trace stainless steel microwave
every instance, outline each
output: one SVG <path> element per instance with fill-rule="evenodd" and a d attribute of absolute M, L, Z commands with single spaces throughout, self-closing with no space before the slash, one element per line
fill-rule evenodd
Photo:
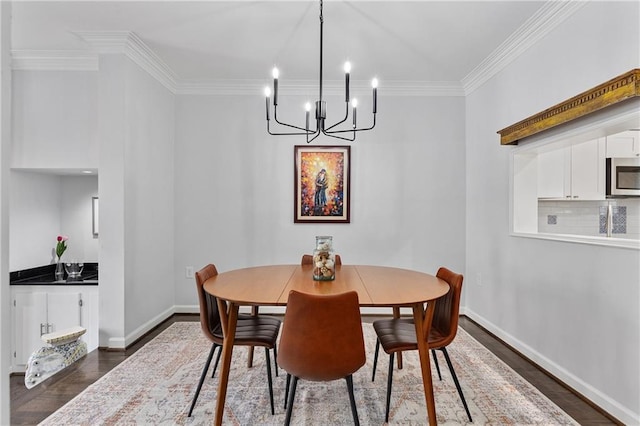
<path fill-rule="evenodd" d="M 608 158 L 606 164 L 606 195 L 609 197 L 616 197 L 635 196 L 640 197 L 640 158 Z"/>

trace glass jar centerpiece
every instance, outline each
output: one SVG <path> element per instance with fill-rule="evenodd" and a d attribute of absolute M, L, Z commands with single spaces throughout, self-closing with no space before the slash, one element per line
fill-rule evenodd
<path fill-rule="evenodd" d="M 316 236 L 316 246 L 313 253 L 313 279 L 317 281 L 330 281 L 335 279 L 335 255 L 332 244 L 332 236 Z"/>

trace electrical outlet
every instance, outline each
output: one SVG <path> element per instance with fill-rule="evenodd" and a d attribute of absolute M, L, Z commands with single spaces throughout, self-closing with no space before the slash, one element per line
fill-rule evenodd
<path fill-rule="evenodd" d="M 482 274 L 479 272 L 477 272 L 476 277 L 476 281 L 478 286 L 482 286 Z"/>
<path fill-rule="evenodd" d="M 194 270 L 193 266 L 187 266 L 185 269 L 185 274 L 186 278 L 193 278 L 194 276 Z"/>

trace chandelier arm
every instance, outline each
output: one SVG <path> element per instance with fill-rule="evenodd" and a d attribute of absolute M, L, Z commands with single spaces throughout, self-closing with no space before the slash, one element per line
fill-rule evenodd
<path fill-rule="evenodd" d="M 318 128 L 316 128 L 315 132 L 308 129 L 294 125 L 293 125 L 279 121 L 277 117 L 277 108 L 278 107 L 274 106 L 274 120 L 280 125 L 290 127 L 299 130 L 303 131 L 305 133 L 290 133 L 293 134 L 312 134 L 316 132 Z"/>
<path fill-rule="evenodd" d="M 309 134 L 313 134 L 317 132 L 317 130 L 314 132 L 310 131 L 296 132 L 272 132 L 270 129 L 270 121 L 267 121 L 267 128 L 268 134 L 273 135 L 305 135 L 308 137 Z M 294 128 L 296 127 L 294 126 L 290 126 Z"/>
<path fill-rule="evenodd" d="M 301 132 L 273 132 L 268 129 L 268 133 L 269 135 L 282 136 L 294 135 L 298 136 L 307 135 L 307 133 Z"/>
<path fill-rule="evenodd" d="M 348 102 L 346 102 L 345 115 L 342 121 L 340 121 L 326 128 L 326 131 L 328 131 L 337 126 L 345 122 L 348 118 L 349 110 L 349 106 Z"/>
<path fill-rule="evenodd" d="M 314 135 L 311 139 L 309 139 L 309 135 L 307 135 L 307 144 L 311 143 L 314 140 L 319 136 L 320 136 L 321 132 L 320 131 L 316 131 Z"/>
<path fill-rule="evenodd" d="M 376 116 L 375 113 L 373 119 L 373 123 L 370 127 L 364 128 L 351 129 L 337 130 L 330 131 L 328 130 L 324 133 L 330 135 L 333 134 L 341 133 L 358 132 L 371 130 L 375 127 L 376 123 Z"/>
<path fill-rule="evenodd" d="M 343 130 L 345 131 L 341 131 L 327 132 L 323 131 L 322 133 L 326 136 L 334 138 L 352 142 L 353 141 L 355 141 L 356 136 L 356 132 L 352 130 Z M 351 138 L 336 135 L 338 134 L 336 133 L 353 133 L 353 134 Z"/>
<path fill-rule="evenodd" d="M 291 128 L 296 129 L 302 131 L 298 133 L 290 133 L 293 134 L 303 134 L 301 135 L 307 134 L 311 134 L 315 132 L 311 130 L 310 130 L 297 126 L 285 123 L 275 120 L 277 124 Z"/>

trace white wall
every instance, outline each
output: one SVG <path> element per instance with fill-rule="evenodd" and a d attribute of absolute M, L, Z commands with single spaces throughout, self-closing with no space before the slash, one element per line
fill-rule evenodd
<path fill-rule="evenodd" d="M 11 362 L 10 345 L 11 328 L 10 319 L 9 260 L 9 176 L 11 137 L 11 97 L 12 89 L 10 48 L 11 44 L 11 2 L 0 2 L 0 346 L 2 350 L 0 354 L 0 424 L 10 424 L 10 395 L 9 374 Z"/>
<path fill-rule="evenodd" d="M 100 56 L 99 87 L 99 115 L 100 173 L 99 177 L 100 211 L 100 345 L 114 348 L 125 347 L 173 312 L 174 299 L 173 182 L 174 100 L 170 92 L 122 54 Z"/>
<path fill-rule="evenodd" d="M 56 237 L 61 234 L 70 237 L 62 259 L 66 261 L 75 260 L 87 262 L 98 262 L 98 241 L 93 238 L 91 226 L 92 221 L 91 197 L 98 195 L 98 176 L 62 176 L 39 173 L 11 171 L 10 219 L 11 221 L 9 270 L 14 271 L 46 265 L 56 261 L 55 253 Z"/>
<path fill-rule="evenodd" d="M 65 170 L 82 169 L 98 169 L 97 130 L 97 73 L 92 71 L 12 71 L 13 75 L 13 141 L 11 155 L 12 168 L 11 207 L 11 247 L 10 266 L 12 271 L 49 264 L 54 261 L 55 237 L 60 234 L 68 235 L 70 240 L 63 259 L 73 259 L 94 262 L 98 261 L 98 241 L 91 235 L 91 197 L 98 195 L 98 178 L 89 176 L 62 178 L 57 174 L 26 173 L 30 170 L 58 173 Z"/>
<path fill-rule="evenodd" d="M 18 170 L 82 169 L 99 168 L 99 178 L 94 177 L 91 184 L 84 178 L 63 177 L 47 174 L 14 172 L 11 212 L 15 221 L 11 226 L 12 271 L 51 263 L 55 237 L 60 233 L 70 236 L 69 247 L 63 258 L 101 262 L 100 298 L 100 346 L 125 347 L 173 312 L 174 299 L 173 218 L 173 183 L 174 95 L 123 54 L 101 55 L 99 71 L 14 71 L 16 93 L 13 107 L 16 112 L 13 165 Z M 100 240 L 93 238 L 91 231 L 91 196 L 99 196 L 101 209 Z"/>
<path fill-rule="evenodd" d="M 12 171 L 11 176 L 10 215 L 11 222 L 10 239 L 10 270 L 14 271 L 46 265 L 55 262 L 55 248 L 57 235 L 66 233 L 61 226 L 62 205 L 61 188 L 61 176 Z M 70 248 L 74 241 L 69 241 Z"/>
<path fill-rule="evenodd" d="M 100 328 L 99 345 L 105 347 L 125 347 L 125 303 L 124 299 L 125 273 L 124 184 L 125 106 L 125 96 L 124 92 L 125 78 L 124 72 L 126 59 L 123 55 L 106 55 L 100 59 L 100 70 L 98 74 L 98 107 L 96 112 L 98 116 L 99 172 L 100 222 L 99 251 L 100 276 L 99 293 L 100 304 L 99 309 L 99 322 Z"/>
<path fill-rule="evenodd" d="M 124 217 L 125 289 L 125 335 L 128 343 L 147 332 L 149 328 L 172 313 L 174 302 L 174 172 L 173 156 L 174 152 L 174 96 L 163 86 L 132 62 L 127 60 L 125 64 L 125 106 L 126 116 L 124 156 Z"/>
<path fill-rule="evenodd" d="M 175 183 L 175 259 L 176 305 L 196 306 L 197 302 L 194 279 L 185 277 L 185 266 L 193 266 L 196 270 L 210 262 L 216 263 L 219 271 L 271 263 L 297 263 L 303 253 L 311 253 L 315 244 L 315 235 L 333 235 L 334 247 L 345 263 L 383 264 L 434 272 L 441 264 L 456 270 L 464 269 L 464 212 L 465 208 L 464 97 L 380 97 L 378 123 L 374 131 L 361 134 L 351 146 L 351 224 L 293 224 L 293 170 L 294 144 L 305 145 L 303 137 L 276 137 L 267 135 L 263 99 L 258 97 L 228 96 L 178 96 L 176 110 Z M 303 99 L 280 96 L 280 105 L 304 105 Z M 340 98 L 328 100 L 328 111 L 343 107 Z M 321 136 L 313 145 L 342 144 Z M 370 119 L 363 108 L 358 117 L 364 124 Z M 283 112 L 282 117 L 297 117 Z M 304 120 L 303 113 L 298 112 L 298 118 Z"/>
<path fill-rule="evenodd" d="M 98 262 L 99 248 L 98 239 L 93 236 L 92 225 L 92 198 L 98 196 L 98 176 L 62 176 L 61 181 L 61 231 L 69 237 L 68 246 L 63 257 L 64 261 Z"/>
<path fill-rule="evenodd" d="M 467 194 L 466 313 L 471 316 L 626 424 L 640 424 L 640 257 L 635 250 L 603 247 L 515 237 L 509 236 L 509 153 L 512 148 L 499 145 L 498 130 L 640 65 L 638 28 L 639 4 L 635 2 L 590 2 L 488 82 L 467 97 L 466 143 L 467 171 Z"/>
<path fill-rule="evenodd" d="M 96 168 L 98 164 L 97 119 L 97 73 L 89 71 L 13 71 L 14 85 L 12 167 L 23 168 Z"/>

